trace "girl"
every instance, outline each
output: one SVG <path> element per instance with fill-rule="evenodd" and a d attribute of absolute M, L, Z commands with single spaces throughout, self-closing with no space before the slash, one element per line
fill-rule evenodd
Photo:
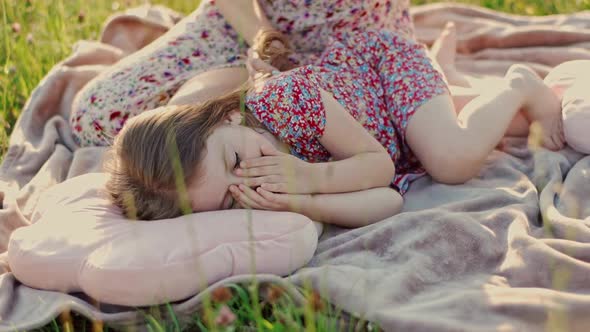
<path fill-rule="evenodd" d="M 356 228 L 399 213 L 410 181 L 427 173 L 437 181 L 450 184 L 462 183 L 476 175 L 488 154 L 499 142 L 520 109 L 531 120 L 539 121 L 547 133 L 545 144 L 551 145 L 553 122 L 559 122 L 560 103 L 536 74 L 522 66 L 511 67 L 501 85 L 466 103 L 458 117 L 442 75 L 434 69 L 422 46 L 392 31 L 366 30 L 338 35 L 316 63 L 258 79 L 253 86 L 201 104 L 173 106 L 144 113 L 128 122 L 116 139 L 113 148 L 115 158 L 108 189 L 115 202 L 129 211 L 130 204 L 141 220 L 172 217 L 185 213 L 242 207 L 300 212 L 315 220 Z M 262 33 L 258 48 L 264 56 L 272 40 L 279 37 L 272 33 Z"/>
<path fill-rule="evenodd" d="M 307 64 L 312 62 L 323 51 L 330 36 L 339 31 L 350 31 L 369 27 L 387 29 L 411 36 L 413 29 L 409 13 L 409 0 L 263 0 L 203 0 L 197 9 L 164 35 L 139 51 L 124 58 L 115 65 L 87 84 L 74 101 L 70 121 L 76 143 L 81 146 L 103 146 L 112 144 L 111 137 L 117 133 L 128 119 L 144 111 L 170 104 L 183 104 L 197 100 L 203 101 L 233 90 L 248 78 L 241 55 L 246 55 L 246 44 L 251 45 L 255 35 L 260 29 L 276 29 L 287 37 L 296 51 L 292 60 Z M 244 43 L 239 43 L 238 32 L 243 39 Z"/>

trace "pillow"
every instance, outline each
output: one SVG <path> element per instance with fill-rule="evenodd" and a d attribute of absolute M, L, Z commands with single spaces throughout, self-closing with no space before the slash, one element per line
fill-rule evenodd
<path fill-rule="evenodd" d="M 322 227 L 301 214 L 250 210 L 228 210 L 193 214 L 171 219 L 146 222 L 130 220 L 123 217 L 120 209 L 111 204 L 103 190 L 107 177 L 105 173 L 94 173 L 75 177 L 53 187 L 44 194 L 32 216 L 32 225 L 17 229 L 11 236 L 8 249 L 9 264 L 16 278 L 28 287 L 67 292 L 82 291 L 101 302 L 129 306 L 147 306 L 184 299 L 195 294 L 208 285 L 230 276 L 254 272 L 250 252 L 254 253 L 256 273 L 269 273 L 284 276 L 306 264 L 312 258 Z M 248 232 L 251 220 L 252 243 Z"/>
<path fill-rule="evenodd" d="M 562 112 L 564 131 L 566 141 L 570 147 L 578 151 L 586 154 L 590 154 L 590 118 L 590 60 L 577 60 L 565 62 L 552 69 L 545 79 L 545 83 L 551 87 L 562 100 Z"/>

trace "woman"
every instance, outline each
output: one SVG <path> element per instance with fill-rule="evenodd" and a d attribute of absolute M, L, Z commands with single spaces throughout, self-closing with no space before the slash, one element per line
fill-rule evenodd
<path fill-rule="evenodd" d="M 252 45 L 254 38 L 258 31 L 272 29 L 284 34 L 295 50 L 293 60 L 302 64 L 311 63 L 323 50 L 330 36 L 337 32 L 344 32 L 371 27 L 388 29 L 411 37 L 413 30 L 409 13 L 409 0 L 275 0 L 271 1 L 243 0 L 203 0 L 197 10 L 180 22 L 170 31 L 143 49 L 123 59 L 112 68 L 87 84 L 74 101 L 70 120 L 76 141 L 80 146 L 109 145 L 112 141 L 112 136 L 120 130 L 128 119 L 146 110 L 169 104 L 181 104 L 206 100 L 234 89 L 246 80 L 248 75 L 244 65 L 244 56 L 248 45 Z M 239 42 L 238 33 L 242 37 L 244 42 Z"/>

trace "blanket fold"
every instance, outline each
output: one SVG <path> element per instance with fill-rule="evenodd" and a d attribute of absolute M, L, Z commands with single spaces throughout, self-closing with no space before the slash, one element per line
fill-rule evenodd
<path fill-rule="evenodd" d="M 312 262 L 288 278 L 264 275 L 256 277 L 263 283 L 279 283 L 300 303 L 306 301 L 298 287 L 310 283 L 332 303 L 348 312 L 375 322 L 384 330 L 443 331 L 526 331 L 553 330 L 586 331 L 590 329 L 590 230 L 590 158 L 568 149 L 558 152 L 528 149 L 525 139 L 506 139 L 503 149 L 494 152 L 477 178 L 459 187 L 434 183 L 428 176 L 416 181 L 407 195 L 403 213 L 366 227 L 350 230 L 327 226 Z M 14 229 L 28 225 L 40 195 L 52 186 L 74 176 L 100 170 L 105 148 L 75 148 L 68 122 L 69 112 L 77 91 L 112 64 L 157 39 L 181 19 L 181 15 L 161 6 L 145 6 L 109 18 L 98 41 L 80 41 L 75 45 L 72 55 L 55 66 L 38 85 L 24 107 L 11 135 L 8 151 L 0 167 L 0 253 L 5 251 L 10 234 Z M 574 59 L 590 59 L 590 13 L 531 17 L 505 14 L 481 8 L 454 4 L 436 4 L 414 7 L 411 12 L 415 23 L 417 39 L 430 45 L 448 21 L 456 22 L 459 39 L 458 69 L 472 74 L 499 76 L 514 62 L 527 62 L 543 76 L 555 65 Z M 65 309 L 118 326 L 142 327 L 145 323 L 133 308 L 96 304 L 84 294 L 66 294 L 29 288 L 16 281 L 2 253 L 0 263 L 0 331 L 31 329 L 47 323 Z M 203 292 L 171 306 L 179 315 L 186 318 L 200 307 Z M 210 288 L 230 282 L 248 281 L 252 276 L 238 276 L 224 280 Z"/>

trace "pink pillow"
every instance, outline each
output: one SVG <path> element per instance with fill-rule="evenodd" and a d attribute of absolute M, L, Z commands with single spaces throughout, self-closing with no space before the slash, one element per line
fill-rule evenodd
<path fill-rule="evenodd" d="M 173 219 L 146 222 L 125 219 L 118 208 L 111 204 L 103 190 L 107 176 L 101 172 L 75 177 L 53 187 L 42 198 L 32 218 L 34 224 L 16 230 L 11 237 L 8 249 L 9 264 L 17 279 L 30 287 L 67 292 L 83 291 L 100 302 L 131 306 L 145 306 L 183 299 L 195 294 L 205 286 L 230 276 L 254 272 L 287 275 L 306 264 L 311 258 L 316 248 L 321 226 L 302 215 L 286 212 L 231 210 L 192 214 Z M 255 272 L 252 268 L 251 251 L 255 258 Z M 252 231 L 252 243 L 249 234 L 250 223 Z"/>
<path fill-rule="evenodd" d="M 551 87 L 562 99 L 562 113 L 565 137 L 567 142 L 570 147 L 578 151 L 590 155 L 590 60 L 576 60 L 566 62 L 559 65 L 552 69 L 545 79 L 545 83 Z"/>

